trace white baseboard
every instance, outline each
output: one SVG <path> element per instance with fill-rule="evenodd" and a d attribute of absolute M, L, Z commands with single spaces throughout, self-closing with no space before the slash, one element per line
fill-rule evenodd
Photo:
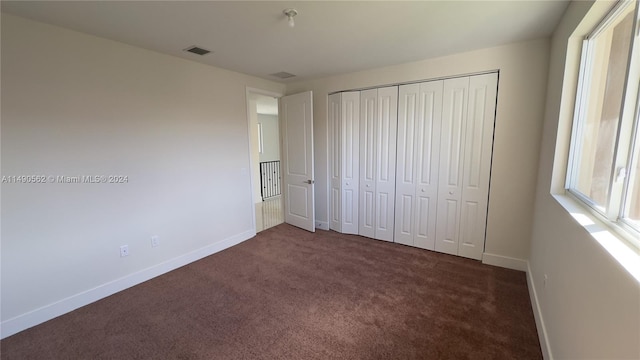
<path fill-rule="evenodd" d="M 131 274 L 61 300 L 7 320 L 0 323 L 0 338 L 4 338 L 79 308 L 163 274 L 238 244 L 253 237 L 256 233 L 255 229 L 243 232 L 196 250 Z"/>
<path fill-rule="evenodd" d="M 330 230 L 329 226 L 329 222 L 319 221 L 316 220 L 316 229 L 325 230 Z"/>
<path fill-rule="evenodd" d="M 527 271 L 527 266 L 528 262 L 526 260 L 488 253 L 484 253 L 482 259 L 482 263 L 485 264 L 497 266 L 515 270 L 523 271 Z"/>
<path fill-rule="evenodd" d="M 544 359 L 549 360 L 553 360 L 553 356 L 551 350 L 549 346 L 549 342 L 546 329 L 541 310 L 540 305 L 538 298 L 536 289 L 534 284 L 533 277 L 530 266 L 527 260 L 527 282 L 533 311 L 537 330 L 543 356 Z"/>

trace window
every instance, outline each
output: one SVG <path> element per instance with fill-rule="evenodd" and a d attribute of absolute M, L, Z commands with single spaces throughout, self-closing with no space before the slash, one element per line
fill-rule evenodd
<path fill-rule="evenodd" d="M 637 239 L 640 234 L 640 130 L 639 121 L 640 105 L 638 90 L 640 82 L 640 42 L 638 38 L 637 1 L 618 1 L 612 10 L 583 41 L 579 87 L 577 94 L 567 184 L 568 192 L 587 205 L 607 222 L 629 233 Z"/>

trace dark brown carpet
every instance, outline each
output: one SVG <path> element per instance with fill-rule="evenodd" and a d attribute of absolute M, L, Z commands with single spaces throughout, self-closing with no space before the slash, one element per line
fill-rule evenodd
<path fill-rule="evenodd" d="M 475 261 L 380 241 L 324 231 L 313 234 L 283 224 L 260 233 L 258 237 L 5 339 L 1 343 L 2 359 L 542 359 L 524 273 L 485 265 Z"/>

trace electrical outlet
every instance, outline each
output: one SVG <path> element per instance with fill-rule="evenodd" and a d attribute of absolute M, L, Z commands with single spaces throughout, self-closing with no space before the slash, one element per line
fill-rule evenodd
<path fill-rule="evenodd" d="M 120 255 L 121 257 L 125 257 L 129 255 L 129 252 L 128 245 L 122 245 L 120 248 Z"/>
<path fill-rule="evenodd" d="M 151 236 L 151 245 L 152 247 L 156 247 L 159 246 L 159 237 L 158 235 L 155 235 Z"/>

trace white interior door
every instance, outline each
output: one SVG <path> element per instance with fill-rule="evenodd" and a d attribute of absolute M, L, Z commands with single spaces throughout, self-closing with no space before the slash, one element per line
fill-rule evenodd
<path fill-rule="evenodd" d="M 459 228 L 459 222 L 461 210 L 463 170 L 464 128 L 467 110 L 469 77 L 444 80 L 442 125 L 441 128 L 441 139 L 438 192 L 436 239 L 435 249 L 440 252 L 458 255 Z"/>
<path fill-rule="evenodd" d="M 399 86 L 399 95 L 397 139 L 397 157 L 396 190 L 395 229 L 395 236 L 394 241 L 405 245 L 414 246 L 414 227 L 416 219 L 415 214 L 415 189 L 416 183 L 414 147 L 415 147 L 415 130 L 416 122 L 420 121 L 418 111 L 419 88 L 420 84 L 411 84 Z"/>
<path fill-rule="evenodd" d="M 360 150 L 359 159 L 360 165 L 359 198 L 359 234 L 368 237 L 375 238 L 375 215 L 376 173 L 377 169 L 376 150 L 376 143 L 377 131 L 376 126 L 377 110 L 376 106 L 377 98 L 377 89 L 362 91 L 360 95 L 361 106 L 360 113 Z"/>
<path fill-rule="evenodd" d="M 433 250 L 435 246 L 438 181 L 438 171 L 440 151 L 440 131 L 442 115 L 442 103 L 443 81 L 432 81 L 419 84 L 414 84 L 401 86 L 399 90 L 397 158 L 396 189 L 396 202 L 395 241 L 407 245 Z"/>
<path fill-rule="evenodd" d="M 415 246 L 427 249 L 433 250 L 435 246 L 437 216 L 438 172 L 440 156 L 440 142 L 442 115 L 443 81 L 434 81 L 420 84 L 419 110 L 418 112 L 420 121 L 416 125 L 416 187 L 415 191 L 416 203 L 415 212 L 416 220 L 414 242 Z"/>
<path fill-rule="evenodd" d="M 342 197 L 341 195 L 342 191 L 341 156 L 342 152 L 341 133 L 341 111 L 342 93 L 337 93 L 328 96 L 328 127 L 330 139 L 330 149 L 329 153 L 330 159 L 330 198 L 331 202 L 330 207 L 330 229 L 339 232 L 343 232 L 342 227 L 342 214 L 341 207 Z"/>
<path fill-rule="evenodd" d="M 392 242 L 394 237 L 395 182 L 396 174 L 397 109 L 398 91 L 398 86 L 379 88 L 377 98 L 376 158 L 377 160 L 376 172 L 375 227 L 375 238 L 378 239 Z"/>
<path fill-rule="evenodd" d="M 280 108 L 283 144 L 283 174 L 285 222 L 312 232 L 315 230 L 314 179 L 313 144 L 312 91 L 301 93 L 280 98 Z"/>
<path fill-rule="evenodd" d="M 486 222 L 488 207 L 489 184 L 497 90 L 497 73 L 470 77 L 469 85 L 468 113 L 465 132 L 465 147 L 464 152 L 460 233 L 458 255 L 480 260 L 484 251 Z"/>
<path fill-rule="evenodd" d="M 330 139 L 330 190 L 331 202 L 330 229 L 343 233 L 358 234 L 359 145 L 359 128 L 360 92 L 344 92 L 330 95 L 328 99 L 328 119 Z"/>
<path fill-rule="evenodd" d="M 350 234 L 358 234 L 358 199 L 359 177 L 359 128 L 360 92 L 346 92 L 342 93 L 341 104 L 341 117 L 340 138 L 342 143 L 340 157 L 340 171 L 342 175 L 341 184 L 341 212 L 342 232 Z"/>

